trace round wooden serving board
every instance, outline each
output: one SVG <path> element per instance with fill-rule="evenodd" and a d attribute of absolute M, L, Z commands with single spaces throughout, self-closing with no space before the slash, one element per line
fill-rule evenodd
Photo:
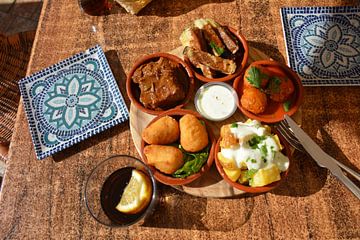
<path fill-rule="evenodd" d="M 172 186 L 179 190 L 195 196 L 220 198 L 237 196 L 246 193 L 234 188 L 224 181 L 218 172 L 214 163 L 208 172 L 207 172 L 199 178 L 189 184 L 182 186 Z M 141 147 L 141 134 L 143 130 L 155 116 L 145 113 L 138 109 L 132 104 L 130 106 L 130 129 L 133 141 L 138 152 L 142 155 L 140 151 Z M 217 122 L 208 121 L 208 122 L 212 129 L 216 138 L 219 138 L 220 129 L 222 125 L 240 121 L 242 122 L 248 119 L 237 109 L 233 116 L 223 121 Z M 263 59 L 271 59 L 259 50 L 258 49 L 250 48 L 249 61 L 248 63 Z M 301 121 L 301 108 L 293 117 L 299 124 Z M 196 111 L 194 106 L 193 99 L 191 99 L 185 108 Z M 182 48 L 178 48 L 171 52 L 172 53 L 181 57 Z M 195 91 L 202 83 L 196 80 L 197 84 Z"/>

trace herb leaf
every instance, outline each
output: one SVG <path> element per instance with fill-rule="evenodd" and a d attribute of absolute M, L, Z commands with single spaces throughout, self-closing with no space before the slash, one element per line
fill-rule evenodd
<path fill-rule="evenodd" d="M 280 91 L 280 85 L 282 81 L 279 77 L 273 76 L 275 77 L 270 78 L 269 85 L 268 84 L 268 89 L 270 92 L 271 93 L 279 93 Z"/>
<path fill-rule="evenodd" d="M 200 171 L 200 170 L 206 161 L 207 161 L 209 153 L 209 146 L 200 152 L 196 153 L 189 153 L 184 150 L 181 145 L 179 145 L 179 149 L 183 152 L 185 162 L 183 166 L 175 172 L 172 176 L 178 178 L 184 178 Z"/>
<path fill-rule="evenodd" d="M 248 179 L 252 179 L 255 174 L 258 170 L 259 169 L 249 169 L 251 170 L 247 170 L 245 173 L 245 177 Z"/>
<path fill-rule="evenodd" d="M 238 124 L 236 123 L 232 123 L 230 127 L 231 128 L 237 128 L 238 126 Z"/>
<path fill-rule="evenodd" d="M 221 56 L 224 52 L 225 50 L 222 48 L 217 46 L 215 42 L 211 41 L 209 45 L 210 45 L 211 48 L 215 50 L 218 55 Z"/>
<path fill-rule="evenodd" d="M 266 157 L 268 152 L 267 149 L 266 145 L 262 145 L 260 148 L 260 151 L 264 157 Z"/>
<path fill-rule="evenodd" d="M 284 111 L 287 112 L 290 110 L 291 106 L 291 100 L 288 100 L 284 102 L 283 105 Z"/>
<path fill-rule="evenodd" d="M 262 141 L 265 140 L 266 137 L 264 136 L 255 136 L 248 141 L 249 145 L 252 149 L 254 149 L 258 148 L 258 144 Z"/>
<path fill-rule="evenodd" d="M 261 89 L 261 87 L 262 79 L 267 77 L 267 75 L 263 73 L 257 68 L 253 66 L 252 66 L 249 71 L 249 76 L 246 78 L 250 84 L 259 89 Z"/>

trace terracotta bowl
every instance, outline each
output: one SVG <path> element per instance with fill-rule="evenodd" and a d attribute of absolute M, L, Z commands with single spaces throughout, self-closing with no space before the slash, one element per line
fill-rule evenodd
<path fill-rule="evenodd" d="M 192 93 L 194 89 L 194 80 L 193 73 L 189 65 L 179 58 L 173 55 L 166 53 L 156 53 L 147 55 L 140 58 L 136 61 L 129 73 L 126 82 L 126 88 L 127 94 L 132 102 L 136 107 L 142 111 L 153 115 L 157 115 L 170 109 L 160 110 L 154 110 L 146 108 L 139 100 L 140 96 L 140 89 L 138 85 L 132 81 L 133 75 L 137 68 L 138 68 L 142 65 L 152 61 L 157 61 L 161 57 L 166 58 L 176 63 L 183 68 L 187 75 L 189 80 L 187 90 L 186 97 L 180 102 L 172 108 L 180 108 L 187 104 L 191 97 Z"/>
<path fill-rule="evenodd" d="M 291 69 L 287 66 L 281 63 L 275 61 L 269 60 L 262 60 L 260 61 L 256 61 L 249 65 L 248 69 L 253 66 L 261 66 L 266 68 L 267 70 L 276 74 L 277 73 L 284 75 L 285 74 L 289 79 L 293 81 L 295 89 L 294 93 L 290 99 L 292 103 L 289 111 L 285 112 L 283 107 L 283 103 L 274 102 L 268 98 L 268 104 L 264 112 L 260 114 L 255 114 L 249 111 L 242 107 L 240 100 L 243 92 L 243 88 L 244 78 L 245 71 L 238 77 L 234 80 L 233 87 L 236 91 L 239 97 L 239 103 L 238 107 L 242 113 L 248 117 L 248 118 L 258 120 L 262 122 L 269 123 L 274 123 L 283 120 L 285 114 L 290 116 L 294 114 L 299 108 L 303 101 L 304 89 L 301 81 L 298 75 Z"/>
<path fill-rule="evenodd" d="M 231 27 L 227 27 L 234 36 L 239 40 L 242 45 L 243 49 L 243 55 L 237 58 L 236 61 L 237 65 L 238 65 L 236 70 L 235 73 L 221 77 L 217 78 L 209 78 L 204 76 L 201 72 L 201 71 L 196 68 L 191 64 L 187 58 L 185 58 L 185 60 L 191 67 L 194 73 L 195 77 L 201 81 L 206 82 L 224 82 L 232 80 L 236 77 L 239 76 L 244 69 L 247 63 L 249 51 L 247 41 L 243 35 L 238 31 L 235 29 Z"/>
<path fill-rule="evenodd" d="M 225 181 L 233 187 L 248 193 L 264 193 L 269 191 L 272 190 L 280 185 L 286 178 L 288 174 L 290 168 L 291 162 L 291 152 L 290 148 L 288 144 L 280 134 L 274 129 L 272 129 L 272 132 L 277 134 L 279 137 L 280 141 L 284 148 L 281 152 L 286 155 L 289 159 L 289 167 L 286 171 L 281 173 L 281 178 L 279 181 L 275 182 L 272 183 L 262 187 L 252 187 L 238 183 L 239 182 L 234 182 L 230 180 L 224 171 L 222 166 L 217 156 L 217 153 L 221 150 L 220 146 L 221 136 L 218 140 L 215 147 L 215 161 L 217 169 L 220 174 Z"/>
<path fill-rule="evenodd" d="M 209 138 L 209 143 L 211 146 L 209 152 L 209 156 L 207 161 L 201 169 L 200 171 L 183 179 L 184 178 L 175 178 L 170 175 L 165 174 L 158 170 L 153 166 L 149 166 L 153 173 L 155 178 L 162 183 L 168 185 L 185 185 L 197 179 L 205 173 L 210 168 L 213 163 L 214 159 L 214 155 L 216 140 L 213 133 L 205 119 L 201 115 L 196 112 L 188 110 L 180 109 L 173 109 L 166 112 L 162 113 L 153 119 L 148 125 L 148 126 L 160 118 L 167 115 L 179 120 L 182 116 L 186 114 L 190 114 L 194 115 L 199 119 L 205 122 L 205 123 Z M 141 150 L 142 160 L 147 164 L 147 159 L 144 153 L 144 147 L 148 144 L 142 139 L 141 146 Z"/>

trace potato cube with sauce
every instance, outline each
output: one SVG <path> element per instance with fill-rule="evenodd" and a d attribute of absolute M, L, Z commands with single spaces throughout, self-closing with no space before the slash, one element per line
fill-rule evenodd
<path fill-rule="evenodd" d="M 253 176 L 251 181 L 249 182 L 251 187 L 261 187 L 269 184 L 273 182 L 279 181 L 281 179 L 280 172 L 279 168 L 275 165 L 273 164 L 267 168 L 263 168 L 258 170 Z"/>

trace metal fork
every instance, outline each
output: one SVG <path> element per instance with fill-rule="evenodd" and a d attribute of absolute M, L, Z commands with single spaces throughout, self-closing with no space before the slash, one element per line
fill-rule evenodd
<path fill-rule="evenodd" d="M 288 143 L 293 147 L 298 150 L 302 152 L 306 152 L 302 145 L 296 137 L 289 126 L 288 125 L 284 119 L 283 121 L 279 121 L 281 122 L 275 126 L 275 127 Z M 333 159 L 337 165 L 343 169 L 345 171 L 354 177 L 359 181 L 360 181 L 360 174 L 353 170 L 348 167 L 335 159 Z"/>

